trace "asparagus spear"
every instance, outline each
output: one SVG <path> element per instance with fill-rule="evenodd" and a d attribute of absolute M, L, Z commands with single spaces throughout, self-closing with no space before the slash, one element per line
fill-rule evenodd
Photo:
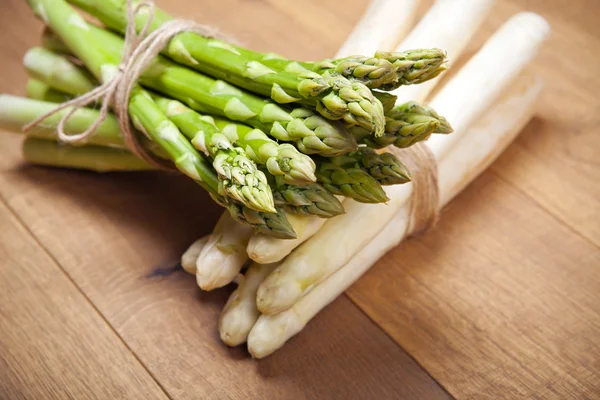
<path fill-rule="evenodd" d="M 190 274 L 195 275 L 197 268 L 196 264 L 199 256 L 207 242 L 210 236 L 211 235 L 206 235 L 201 238 L 195 241 L 183 254 L 180 262 L 183 269 Z"/>
<path fill-rule="evenodd" d="M 381 105 L 364 84 L 349 80 L 341 75 L 327 73 L 320 75 L 303 67 L 299 63 L 291 61 L 280 71 L 268 67 L 261 62 L 265 55 L 215 39 L 192 33 L 181 33 L 171 40 L 164 53 L 176 61 L 217 78 L 262 95 L 267 96 L 280 103 L 299 102 L 316 107 L 321 114 L 330 119 L 343 119 L 349 123 L 358 125 L 378 135 L 383 133 L 385 123 Z M 113 29 L 124 31 L 127 25 L 125 0 L 73 0 L 72 3 L 93 15 Z M 156 9 L 151 29 L 155 29 L 171 18 L 164 12 Z M 144 14 L 135 18 L 140 28 L 148 16 Z"/>
<path fill-rule="evenodd" d="M 241 278 L 237 288 L 230 296 L 221 313 L 219 320 L 219 331 L 222 341 L 229 346 L 236 346 L 241 344 L 246 341 L 249 333 L 260 315 L 256 305 L 256 294 L 260 284 L 276 267 L 278 263 L 264 265 L 253 263 Z"/>
<path fill-rule="evenodd" d="M 238 223 L 227 213 L 223 213 L 197 258 L 196 265 L 196 278 L 198 286 L 204 290 L 212 290 L 226 285 L 230 283 L 237 277 L 248 258 L 246 251 L 246 247 L 249 239 L 253 231 L 250 227 Z"/>
<path fill-rule="evenodd" d="M 260 231 L 282 237 L 291 238 L 295 237 L 294 231 L 281 213 L 261 213 L 226 200 L 218 192 L 218 182 L 216 174 L 210 165 L 191 145 L 172 122 L 163 114 L 148 93 L 136 86 L 132 91 L 129 101 L 129 113 L 135 126 L 160 145 L 173 161 L 177 168 L 207 190 L 218 203 L 227 207 L 232 216 L 251 225 Z M 60 38 L 100 81 L 111 78 L 120 61 L 121 55 L 115 56 L 98 49 L 104 49 L 95 41 L 97 37 L 93 34 L 89 24 L 63 0 L 27 0 L 31 7 Z"/>
<path fill-rule="evenodd" d="M 0 127 L 13 132 L 21 133 L 22 127 L 55 108 L 57 104 L 3 94 L 0 97 Z M 125 149 L 118 122 L 114 115 L 109 114 L 92 137 L 88 140 L 87 144 Z M 99 111 L 88 108 L 81 108 L 75 112 L 67 122 L 64 127 L 67 134 L 83 132 L 99 117 Z M 36 138 L 57 140 L 56 130 L 59 120 L 70 110 L 64 109 L 47 118 L 39 125 L 29 130 L 28 135 Z"/>
<path fill-rule="evenodd" d="M 275 212 L 273 197 L 265 174 L 257 168 L 256 164 L 247 157 L 243 149 L 233 146 L 226 136 L 219 131 L 211 117 L 204 117 L 193 111 L 177 101 L 158 96 L 154 96 L 157 105 L 179 129 L 182 133 L 190 139 L 195 147 L 213 160 L 212 164 L 221 179 L 222 187 L 227 196 L 260 211 Z"/>
<path fill-rule="evenodd" d="M 350 79 L 358 81 L 372 89 L 393 90 L 403 85 L 419 84 L 434 78 L 447 69 L 445 52 L 439 49 L 432 48 L 430 49 L 420 49 L 397 52 L 376 52 L 374 56 L 360 56 L 356 55 L 342 58 L 320 60 L 322 61 L 299 63 L 303 67 L 322 75 L 327 74 L 338 74 Z M 260 59 L 264 64 L 272 68 L 281 69 L 285 68 L 291 61 L 281 58 L 271 57 L 267 55 Z"/>
<path fill-rule="evenodd" d="M 29 75 L 38 80 L 44 82 L 52 82 L 52 87 L 63 92 L 75 95 L 81 95 L 94 89 L 98 85 L 94 78 L 85 70 L 75 65 L 66 58 L 46 49 L 39 47 L 34 47 L 27 51 L 23 59 L 23 63 Z"/>
<path fill-rule="evenodd" d="M 319 184 L 315 183 L 301 186 L 295 185 L 288 185 L 280 178 L 273 177 L 270 181 L 275 201 L 277 207 L 292 213 L 308 215 L 315 215 L 324 218 L 329 218 L 344 213 L 343 207 L 340 201 L 331 193 Z"/>
<path fill-rule="evenodd" d="M 264 132 L 259 129 L 253 129 L 249 126 L 221 118 L 214 118 L 215 125 L 233 142 L 244 149 L 249 157 L 258 164 L 263 164 L 271 175 L 276 176 L 282 176 L 285 181 L 290 184 L 303 184 L 316 181 L 316 177 L 314 173 L 316 167 L 314 161 L 308 156 L 299 152 L 294 146 L 288 143 L 280 144 L 267 136 Z M 292 112 L 297 112 L 301 110 L 298 109 Z"/>
<path fill-rule="evenodd" d="M 345 168 L 349 168 L 353 167 L 362 169 L 375 179 L 382 185 L 391 185 L 407 183 L 412 179 L 410 173 L 406 168 L 397 158 L 394 154 L 388 152 L 380 154 L 369 148 L 360 148 L 357 152 L 350 153 L 345 155 L 332 158 L 330 161 Z"/>
<path fill-rule="evenodd" d="M 27 81 L 26 88 L 27 97 L 31 99 L 50 102 L 55 103 L 61 103 L 70 99 L 71 96 L 65 93 L 56 90 L 51 87 L 43 82 L 32 78 Z"/>
<path fill-rule="evenodd" d="M 112 149 L 99 146 L 89 146 L 77 147 L 65 145 L 52 141 L 28 137 L 23 143 L 22 151 L 24 159 L 29 163 L 47 166 L 88 170 L 98 172 L 131 171 L 153 170 L 155 168 L 127 151 L 122 149 Z"/>
<path fill-rule="evenodd" d="M 363 143 L 372 148 L 382 148 L 392 144 L 397 147 L 402 148 L 408 147 L 420 141 L 426 140 L 433 133 L 440 133 L 444 134 L 451 133 L 453 129 L 445 118 L 437 114 L 431 107 L 423 106 L 411 101 L 396 107 L 386 114 L 386 132 L 383 136 L 377 137 L 373 137 L 364 130 L 357 127 L 351 128 L 351 132 L 359 142 Z"/>
<path fill-rule="evenodd" d="M 362 169 L 355 166 L 348 166 L 345 160 L 336 157 L 328 159 L 321 159 L 317 164 L 317 178 L 319 183 L 332 194 L 349 197 L 361 203 L 382 203 L 387 201 L 388 197 L 378 181 Z"/>

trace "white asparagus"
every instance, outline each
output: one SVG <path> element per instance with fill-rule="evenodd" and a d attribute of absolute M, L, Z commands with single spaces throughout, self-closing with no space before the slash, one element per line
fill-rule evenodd
<path fill-rule="evenodd" d="M 181 265 L 184 270 L 190 274 L 195 275 L 196 273 L 196 264 L 199 256 L 202 250 L 209 239 L 210 235 L 206 235 L 201 238 L 195 241 L 183 254 L 181 258 Z"/>
<path fill-rule="evenodd" d="M 541 79 L 525 74 L 483 117 L 479 122 L 469 129 L 465 136 L 439 165 L 440 199 L 440 206 L 445 205 L 467 185 L 493 162 L 513 140 L 533 115 L 537 99 L 543 86 Z M 262 358 L 271 354 L 282 346 L 288 340 L 302 330 L 307 323 L 321 310 L 346 290 L 388 251 L 399 244 L 404 238 L 409 222 L 409 207 L 405 205 L 376 237 L 345 266 L 316 287 L 299 301 L 290 309 L 275 315 L 261 315 L 248 337 L 248 350 L 254 358 Z"/>
<path fill-rule="evenodd" d="M 253 230 L 251 227 L 237 222 L 230 216 L 228 212 L 223 212 L 212 233 L 203 248 L 197 259 L 196 266 L 196 278 L 199 287 L 204 290 L 212 290 L 226 285 L 232 282 L 239 274 L 244 264 L 249 260 L 246 251 L 246 247 Z"/>
<path fill-rule="evenodd" d="M 450 64 L 459 58 L 471 38 L 480 26 L 497 0 L 437 0 L 406 38 L 395 50 L 400 51 L 413 49 L 434 47 L 442 49 L 447 52 Z M 397 104 L 402 104 L 411 100 L 420 102 L 424 101 L 434 88 L 440 81 L 440 77 L 418 85 L 403 86 L 392 93 L 398 97 Z"/>
<path fill-rule="evenodd" d="M 326 219 L 313 216 L 296 215 L 290 213 L 286 213 L 286 217 L 296 232 L 297 238 L 285 240 L 279 239 L 260 233 L 254 233 L 248 242 L 247 251 L 248 256 L 254 261 L 263 264 L 271 263 L 280 261 L 284 258 L 321 228 L 326 221 Z"/>
<path fill-rule="evenodd" d="M 256 305 L 256 293 L 261 282 L 277 267 L 278 263 L 260 265 L 262 264 L 253 263 L 239 280 L 238 287 L 230 296 L 220 316 L 218 325 L 221 339 L 224 343 L 230 346 L 236 346 L 244 343 L 247 339 L 249 333 L 260 315 Z"/>
<path fill-rule="evenodd" d="M 387 186 L 385 190 L 390 199 L 387 204 L 363 204 L 350 200 L 344 202 L 346 214 L 330 219 L 314 236 L 296 249 L 260 286 L 257 297 L 258 308 L 264 314 L 274 314 L 289 308 L 316 285 L 350 261 L 353 256 L 376 236 L 410 197 L 412 190 L 412 183 L 401 185 Z M 439 102 L 446 110 L 439 110 L 451 123 L 456 131 L 449 138 L 430 147 L 439 163 L 451 147 L 463 139 L 466 130 L 485 110 L 482 105 L 490 106 L 515 79 L 538 51 L 550 30 L 544 18 L 532 13 L 521 13 L 511 19 L 491 38 L 474 58 L 475 64 L 467 69 L 462 69 L 453 80 L 462 81 L 472 79 L 481 85 L 466 84 L 463 88 L 453 83 L 450 90 L 440 94 L 454 102 L 462 104 L 462 109 L 445 102 Z M 482 60 L 480 53 L 484 54 L 486 58 Z"/>
<path fill-rule="evenodd" d="M 337 53 L 336 57 L 344 57 L 352 55 L 365 55 L 370 56 L 377 50 L 392 50 L 398 43 L 408 32 L 412 24 L 418 0 L 373 0 L 362 17 Z"/>
<path fill-rule="evenodd" d="M 344 57 L 357 54 L 370 55 L 381 49 L 385 50 L 392 49 L 394 45 L 403 39 L 411 25 L 419 0 L 373 0 L 359 22 L 338 51 L 335 57 Z M 326 220 L 315 216 L 301 216 L 288 218 L 297 235 L 297 239 L 289 240 L 278 239 L 256 232 L 250 239 L 247 250 L 249 257 L 254 261 L 261 263 L 270 263 L 280 261 L 312 236 L 325 224 Z"/>

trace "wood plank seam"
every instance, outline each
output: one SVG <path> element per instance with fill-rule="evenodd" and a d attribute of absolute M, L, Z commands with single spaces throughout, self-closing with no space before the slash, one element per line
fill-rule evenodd
<path fill-rule="evenodd" d="M 517 185 L 512 182 L 490 167 L 488 171 L 493 174 L 499 179 L 514 189 L 519 193 L 528 199 L 549 216 L 563 226 L 568 230 L 589 244 L 596 248 L 600 249 L 600 246 L 584 233 L 578 230 L 576 226 L 572 225 L 569 221 L 556 214 L 550 209 L 545 206 L 529 193 L 523 190 Z"/>
<path fill-rule="evenodd" d="M 57 259 L 39 239 L 16 211 L 11 206 L 4 196 L 0 195 L 0 200 L 2 203 L 10 212 L 25 231 L 29 234 L 32 239 L 39 247 L 52 261 L 56 266 L 83 297 L 88 303 L 92 309 L 96 312 L 99 317 L 108 327 L 123 345 L 157 385 L 168 399 L 174 399 L 169 394 L 166 389 L 141 360 L 138 356 L 107 319 L 65 269 L 58 261 Z"/>
<path fill-rule="evenodd" d="M 392 334 L 385 329 L 362 308 L 351 296 L 344 292 L 344 296 L 364 315 L 382 332 L 405 353 L 418 367 L 440 387 L 447 396 L 453 399 L 456 399 L 443 384 L 426 369 L 424 365 L 414 356 L 397 341 Z"/>

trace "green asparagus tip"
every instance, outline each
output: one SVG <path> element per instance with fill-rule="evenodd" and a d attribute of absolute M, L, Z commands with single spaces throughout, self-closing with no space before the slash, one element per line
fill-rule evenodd
<path fill-rule="evenodd" d="M 384 52 L 380 51 L 375 54 L 376 58 L 385 59 L 397 67 L 396 76 L 396 82 L 382 85 L 379 87 L 384 90 L 393 90 L 402 85 L 406 85 L 419 84 L 434 78 L 447 69 L 447 57 L 446 52 L 440 49 L 433 48 L 431 49 L 422 49 L 410 50 L 402 52 Z"/>
<path fill-rule="evenodd" d="M 226 206 L 232 217 L 238 221 L 249 225 L 259 232 L 274 237 L 282 239 L 295 239 L 297 236 L 293 228 L 281 210 L 276 210 L 276 213 L 267 213 L 259 212 L 237 204 L 229 203 Z"/>
<path fill-rule="evenodd" d="M 349 197 L 359 202 L 368 203 L 381 203 L 389 200 L 385 192 L 377 180 L 360 168 L 352 167 L 343 167 L 327 161 L 321 161 L 317 170 L 318 181 L 328 190 L 333 194 Z"/>
<path fill-rule="evenodd" d="M 369 88 L 362 83 L 357 81 L 351 81 L 340 75 L 332 75 L 327 72 L 324 76 L 328 81 L 332 87 L 331 92 L 322 98 L 317 104 L 317 111 L 327 118 L 335 120 L 343 119 L 348 125 L 357 125 L 363 127 L 378 136 L 383 134 L 385 126 L 385 120 L 383 107 L 380 101 L 374 96 Z"/>
<path fill-rule="evenodd" d="M 322 218 L 330 218 L 344 213 L 345 211 L 340 201 L 331 193 L 319 184 L 313 183 L 313 184 L 301 186 L 289 185 L 280 185 L 274 193 L 276 205 L 290 212 L 299 214 L 310 215 L 315 215 Z"/>

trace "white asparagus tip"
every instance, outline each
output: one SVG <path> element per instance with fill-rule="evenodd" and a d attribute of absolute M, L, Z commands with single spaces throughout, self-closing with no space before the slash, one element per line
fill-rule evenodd
<path fill-rule="evenodd" d="M 253 358 L 259 359 L 268 356 L 283 346 L 288 339 L 294 336 L 304 328 L 305 324 L 299 316 L 292 310 L 288 312 L 269 316 L 261 315 L 248 336 L 248 350 Z"/>
<path fill-rule="evenodd" d="M 300 299 L 305 292 L 297 281 L 292 279 L 287 279 L 282 282 L 279 278 L 279 269 L 277 269 L 261 284 L 258 290 L 256 302 L 258 309 L 262 314 L 269 315 L 275 314 L 287 310 L 292 307 L 297 300 Z"/>
<path fill-rule="evenodd" d="M 184 252 L 181 258 L 181 265 L 183 269 L 187 272 L 192 275 L 196 274 L 196 266 L 198 258 L 209 238 L 211 234 L 208 234 L 197 240 Z"/>

